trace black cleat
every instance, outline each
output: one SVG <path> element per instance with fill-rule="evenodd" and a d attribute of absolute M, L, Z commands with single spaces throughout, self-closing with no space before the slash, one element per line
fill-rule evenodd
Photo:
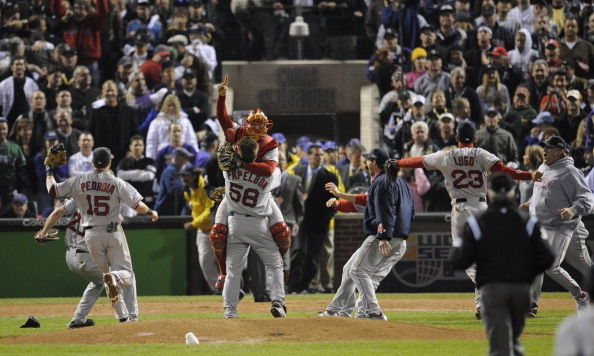
<path fill-rule="evenodd" d="M 94 326 L 95 324 L 95 323 L 92 319 L 88 319 L 83 323 L 77 323 L 73 321 L 72 321 L 66 326 L 70 329 L 71 329 Z"/>

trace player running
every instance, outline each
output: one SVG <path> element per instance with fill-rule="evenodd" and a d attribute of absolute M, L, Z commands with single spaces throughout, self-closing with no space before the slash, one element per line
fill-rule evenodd
<path fill-rule="evenodd" d="M 123 220 L 121 213 L 121 206 L 122 202 L 138 212 L 151 216 L 153 221 L 158 221 L 158 213 L 150 209 L 142 202 L 143 198 L 133 186 L 109 173 L 113 157 L 110 150 L 104 147 L 99 147 L 93 151 L 93 171 L 68 179 L 61 183 L 56 183 L 52 173 L 53 166 L 46 166 L 47 177 L 46 182 L 48 193 L 57 197 L 71 197 L 82 212 L 81 225 L 85 233 L 85 239 L 91 255 L 103 275 L 103 280 L 106 286 L 109 298 L 120 321 L 128 321 L 127 311 L 121 299 L 121 286 L 130 286 L 134 278 L 130 254 L 125 236 L 120 225 Z"/>
<path fill-rule="evenodd" d="M 227 74 L 224 81 L 218 85 L 218 95 L 216 107 L 217 117 L 225 133 L 227 141 L 233 146 L 242 138 L 248 136 L 255 140 L 258 144 L 258 149 L 255 161 L 247 163 L 243 159 L 242 168 L 253 174 L 263 177 L 271 177 L 277 168 L 278 158 L 278 142 L 266 133 L 272 127 L 272 123 L 260 109 L 251 112 L 246 119 L 244 126 L 240 126 L 232 121 L 227 112 L 225 103 L 228 80 Z M 228 206 L 228 199 L 225 197 L 218 208 L 216 213 L 215 222 L 210 233 L 210 238 L 221 273 L 215 285 L 218 290 L 222 290 L 225 282 L 226 274 L 225 258 L 228 229 L 227 221 L 230 210 Z M 282 215 L 280 209 L 276 204 L 272 204 L 272 209 L 268 217 L 268 226 L 282 256 L 288 251 L 291 243 L 291 232 Z M 273 197 L 269 193 L 269 199 L 274 203 Z"/>
<path fill-rule="evenodd" d="M 531 172 L 511 169 L 501 162 L 497 156 L 481 148 L 473 147 L 476 140 L 476 131 L 474 123 L 469 121 L 463 121 L 458 124 L 456 139 L 459 147 L 446 151 L 441 151 L 423 156 L 397 160 L 399 167 L 414 168 L 424 168 L 430 170 L 438 170 L 444 175 L 446 188 L 452 201 L 451 224 L 452 238 L 462 236 L 464 225 L 470 216 L 475 215 L 487 209 L 487 173 L 502 172 L 508 174 L 515 180 L 529 180 L 540 181 L 543 173 L 539 171 Z M 480 311 L 479 292 L 477 288 L 475 302 L 477 319 L 481 318 Z M 465 271 L 474 283 L 475 281 L 476 267 L 472 266 Z"/>

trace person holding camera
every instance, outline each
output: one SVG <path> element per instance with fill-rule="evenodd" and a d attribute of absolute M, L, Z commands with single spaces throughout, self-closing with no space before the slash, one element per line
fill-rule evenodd
<path fill-rule="evenodd" d="M 553 75 L 552 86 L 547 87 L 547 95 L 543 97 L 540 103 L 540 107 L 539 112 L 548 111 L 557 119 L 565 112 L 567 111 L 567 73 L 563 71 L 558 71 Z"/>

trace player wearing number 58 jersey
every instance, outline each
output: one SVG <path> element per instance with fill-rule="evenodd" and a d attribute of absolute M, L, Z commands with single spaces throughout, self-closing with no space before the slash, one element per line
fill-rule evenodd
<path fill-rule="evenodd" d="M 400 167 L 415 168 L 425 168 L 429 170 L 439 170 L 444 176 L 446 188 L 452 201 L 451 224 L 452 237 L 462 237 L 463 228 L 469 217 L 487 209 L 487 174 L 491 172 L 503 172 L 510 175 L 514 180 L 532 180 L 539 181 L 542 176 L 542 172 L 537 171 L 533 173 L 512 169 L 503 164 L 497 156 L 481 148 L 477 148 L 473 145 L 476 140 L 476 130 L 473 122 L 463 121 L 458 126 L 456 139 L 459 147 L 446 151 L 441 151 L 420 157 L 402 159 L 397 162 Z M 476 269 L 472 266 L 465 271 L 474 282 Z M 480 318 L 479 293 L 477 289 L 475 302 L 477 309 L 477 318 Z"/>
<path fill-rule="evenodd" d="M 135 188 L 128 183 L 108 173 L 113 156 L 108 148 L 100 147 L 93 151 L 93 171 L 68 179 L 61 183 L 56 183 L 51 173 L 53 167 L 46 167 L 47 172 L 46 185 L 49 193 L 57 197 L 71 197 L 82 213 L 80 225 L 84 231 L 85 239 L 89 252 L 103 275 L 103 280 L 106 286 L 110 300 L 120 321 L 128 321 L 128 312 L 121 299 L 121 286 L 133 285 L 134 277 L 130 255 L 125 235 L 119 225 L 123 219 L 120 212 L 122 202 L 140 213 L 150 215 L 153 221 L 158 220 L 158 214 L 147 207 L 142 201 L 142 197 Z"/>
<path fill-rule="evenodd" d="M 241 276 L 250 248 L 254 249 L 266 267 L 270 282 L 270 296 L 272 300 L 271 313 L 276 317 L 286 317 L 284 302 L 285 297 L 283 275 L 283 264 L 281 254 L 267 224 L 267 220 L 273 209 L 274 201 L 271 197 L 271 190 L 280 184 L 280 170 L 276 169 L 272 176 L 264 176 L 253 173 L 243 168 L 237 168 L 233 170 L 224 171 L 226 189 L 225 193 L 228 206 L 228 215 L 229 233 L 226 244 L 226 278 L 223 290 L 224 305 L 226 318 L 234 318 L 238 316 L 237 308 Z M 254 162 L 258 151 L 258 143 L 250 137 L 246 136 L 237 142 L 237 149 L 244 162 Z"/>

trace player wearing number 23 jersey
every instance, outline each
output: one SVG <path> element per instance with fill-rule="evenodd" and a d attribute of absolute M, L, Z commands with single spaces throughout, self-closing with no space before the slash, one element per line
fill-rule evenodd
<path fill-rule="evenodd" d="M 501 162 L 497 156 L 481 148 L 476 148 L 472 145 L 476 140 L 476 130 L 473 122 L 463 121 L 458 125 L 456 138 L 459 144 L 457 148 L 446 151 L 441 151 L 420 157 L 402 159 L 397 162 L 400 167 L 415 168 L 424 168 L 430 170 L 439 170 L 444 176 L 446 188 L 452 201 L 451 226 L 452 238 L 462 236 L 464 225 L 471 216 L 487 210 L 487 173 L 492 172 L 504 172 L 516 180 L 540 180 L 542 172 L 529 172 L 511 169 Z M 476 268 L 472 266 L 466 271 L 471 280 L 475 281 Z M 480 318 L 479 292 L 477 289 L 475 301 L 477 312 L 476 317 Z"/>

